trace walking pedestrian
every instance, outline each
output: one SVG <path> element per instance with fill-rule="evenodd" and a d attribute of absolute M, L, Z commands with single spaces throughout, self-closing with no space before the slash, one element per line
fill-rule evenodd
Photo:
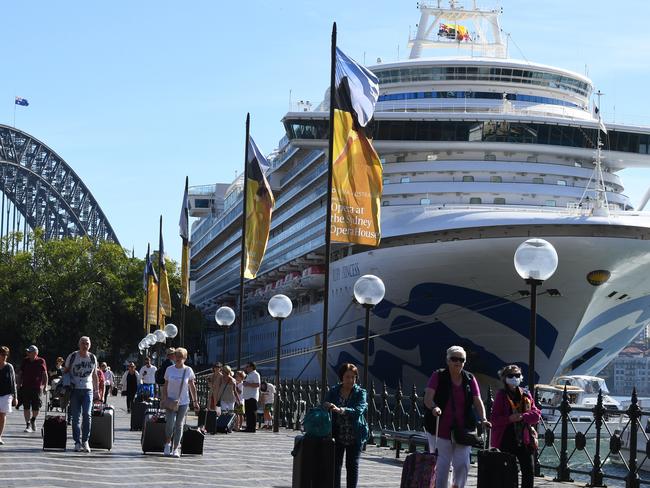
<path fill-rule="evenodd" d="M 232 370 L 229 365 L 224 365 L 221 370 L 222 376 L 222 391 L 220 399 L 221 407 L 222 412 L 233 412 L 237 401 L 241 402 L 236 389 L 236 382 L 233 376 Z"/>
<path fill-rule="evenodd" d="M 260 386 L 260 393 L 261 403 L 263 406 L 263 411 L 264 425 L 261 427 L 264 429 L 272 429 L 273 423 L 273 409 L 275 392 L 276 390 L 274 385 L 263 380 Z"/>
<path fill-rule="evenodd" d="M 175 349 L 171 347 L 166 349 L 166 357 L 159 368 L 156 370 L 155 377 L 156 384 L 157 384 L 160 391 L 165 382 L 164 376 L 167 368 L 175 364 Z"/>
<path fill-rule="evenodd" d="M 425 392 L 424 403 L 426 408 L 430 409 L 435 421 L 440 422 L 437 444 L 438 456 L 436 467 L 436 486 L 447 486 L 450 466 L 453 466 L 453 487 L 463 488 L 466 483 L 469 469 L 471 445 L 462 444 L 467 441 L 459 437 L 464 433 L 470 432 L 477 427 L 474 409 L 479 417 L 479 422 L 488 427 L 492 426 L 485 416 L 485 408 L 480 396 L 479 386 L 474 376 L 463 369 L 466 361 L 466 352 L 461 346 L 453 346 L 446 350 L 447 367 L 434 372 L 428 382 Z M 430 452 L 434 452 L 434 437 L 435 427 L 427 427 Z"/>
<path fill-rule="evenodd" d="M 140 370 L 140 377 L 141 383 L 140 390 L 144 397 L 154 398 L 155 394 L 155 375 L 157 370 L 156 366 L 151 364 L 151 359 L 148 355 L 144 359 L 144 364 Z"/>
<path fill-rule="evenodd" d="M 175 349 L 176 364 L 166 369 L 165 376 L 165 383 L 162 389 L 161 405 L 168 404 L 168 400 L 175 404 L 176 409 L 166 405 L 165 412 L 165 442 L 163 455 L 167 456 L 180 457 L 180 441 L 188 408 L 191 400 L 195 410 L 198 410 L 198 398 L 195 383 L 195 374 L 191 367 L 184 365 L 187 358 L 187 352 L 185 348 L 180 347 Z"/>
<path fill-rule="evenodd" d="M 259 373 L 256 370 L 256 364 L 253 362 L 249 362 L 245 367 L 246 377 L 243 383 L 243 392 L 244 406 L 246 421 L 246 432 L 256 432 L 256 415 L 258 406 L 257 406 L 259 398 L 259 391 L 261 380 Z"/>
<path fill-rule="evenodd" d="M 223 377 L 222 374 L 222 364 L 219 361 L 212 366 L 212 373 L 207 376 L 208 390 L 208 401 L 207 410 L 215 410 L 220 406 L 220 402 L 223 389 L 222 382 Z"/>
<path fill-rule="evenodd" d="M 14 408 L 17 404 L 17 384 L 13 367 L 8 361 L 10 349 L 5 345 L 0 348 L 0 445 L 4 444 L 2 438 L 7 414 L 12 412 L 12 405 Z"/>
<path fill-rule="evenodd" d="M 115 380 L 113 372 L 112 372 L 105 361 L 100 364 L 100 369 L 104 376 L 104 383 L 105 387 L 104 394 L 104 404 L 106 404 L 112 388 L 115 384 Z"/>
<path fill-rule="evenodd" d="M 356 366 L 350 363 L 344 363 L 339 369 L 338 374 L 340 382 L 328 391 L 323 406 L 332 413 L 332 431 L 335 442 L 335 475 L 334 482 L 335 488 L 340 488 L 343 459 L 345 455 L 346 471 L 346 488 L 356 488 L 358 482 L 359 460 L 362 448 L 367 440 L 369 431 L 365 416 L 367 408 L 366 391 L 357 384 L 358 370 Z"/>
<path fill-rule="evenodd" d="M 140 381 L 140 376 L 135 367 L 135 363 L 129 362 L 127 367 L 127 371 L 123 375 L 121 380 L 122 396 L 126 396 L 127 413 L 130 413 L 133 401 L 136 395 Z"/>
<path fill-rule="evenodd" d="M 242 427 L 244 421 L 245 407 L 244 409 L 243 388 L 244 390 L 243 382 L 245 378 L 245 373 L 240 370 L 236 371 L 234 376 L 235 380 L 236 400 L 234 411 L 237 417 L 236 418 L 235 430 L 239 431 Z"/>
<path fill-rule="evenodd" d="M 512 454 L 517 457 L 520 467 L 522 488 L 533 488 L 534 482 L 535 452 L 537 448 L 537 432 L 534 427 L 539 421 L 541 417 L 541 413 L 529 391 L 518 386 L 522 380 L 522 371 L 517 365 L 509 365 L 501 369 L 498 373 L 504 387 L 497 392 L 491 414 L 491 420 L 493 427 L 491 438 L 491 446 Z"/>
<path fill-rule="evenodd" d="M 34 345 L 30 345 L 26 350 L 27 357 L 23 360 L 20 370 L 20 379 L 21 397 L 24 408 L 24 417 L 26 425 L 24 432 L 36 432 L 36 419 L 42 406 L 41 394 L 45 395 L 48 382 L 47 366 L 44 358 L 38 356 L 38 348 Z"/>
<path fill-rule="evenodd" d="M 70 399 L 70 406 L 72 418 L 72 431 L 75 444 L 75 452 L 83 451 L 89 453 L 91 452 L 88 441 L 90 434 L 93 399 L 101 399 L 99 388 L 98 365 L 96 357 L 90 352 L 91 342 L 89 337 L 83 335 L 78 341 L 79 349 L 68 356 L 65 362 L 65 372 L 70 374 L 73 387 Z"/>

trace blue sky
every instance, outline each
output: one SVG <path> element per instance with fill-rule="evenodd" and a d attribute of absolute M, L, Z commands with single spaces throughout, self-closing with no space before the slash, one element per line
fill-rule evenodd
<path fill-rule="evenodd" d="M 5 49 L 4 66 L 0 80 L 0 123 L 12 125 L 15 95 L 29 99 L 30 107 L 17 107 L 16 126 L 46 143 L 69 163 L 91 189 L 125 247 L 143 257 L 148 242 L 157 245 L 158 215 L 164 216 L 166 249 L 176 259 L 181 255 L 177 224 L 185 175 L 189 176 L 191 185 L 231 181 L 242 167 L 245 113 L 251 112 L 253 135 L 263 152 L 270 153 L 284 133 L 280 120 L 289 109 L 289 99 L 320 102 L 329 79 L 329 46 L 332 21 L 338 21 L 339 46 L 356 60 L 370 62 L 379 57 L 385 62 L 407 58 L 407 36 L 419 19 L 415 0 L 377 0 L 369 2 L 295 0 L 228 2 L 214 0 L 175 2 L 160 0 L 93 2 L 76 0 L 58 1 L 5 2 L 0 40 Z M 650 34 L 647 27 L 650 1 L 626 1 L 626 16 L 613 16 L 611 2 L 576 0 L 478 2 L 483 7 L 503 6 L 502 28 L 511 34 L 510 56 L 587 73 L 605 94 L 602 106 L 605 119 L 650 125 L 650 104 L 646 88 L 650 73 Z M 627 193 L 636 205 L 650 183 L 650 170 L 624 170 L 623 175 Z"/>

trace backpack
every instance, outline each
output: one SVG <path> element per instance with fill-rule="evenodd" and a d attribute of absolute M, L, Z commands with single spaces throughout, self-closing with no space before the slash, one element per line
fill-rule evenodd
<path fill-rule="evenodd" d="M 316 407 L 309 410 L 305 416 L 303 422 L 303 427 L 306 434 L 307 435 L 315 437 L 327 437 L 331 435 L 332 427 L 332 422 L 330 413 L 322 407 Z"/>

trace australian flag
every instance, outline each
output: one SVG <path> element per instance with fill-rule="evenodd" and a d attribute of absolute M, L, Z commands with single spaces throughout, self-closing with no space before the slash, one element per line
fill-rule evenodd
<path fill-rule="evenodd" d="M 25 106 L 29 106 L 29 103 L 27 99 L 19 97 L 15 97 L 15 103 L 16 105 Z"/>

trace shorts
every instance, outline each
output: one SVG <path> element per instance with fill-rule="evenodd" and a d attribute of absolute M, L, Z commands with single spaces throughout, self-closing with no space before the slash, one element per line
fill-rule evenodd
<path fill-rule="evenodd" d="M 12 412 L 12 405 L 13 395 L 9 394 L 7 395 L 0 396 L 0 413 L 7 414 Z"/>
<path fill-rule="evenodd" d="M 137 392 L 142 398 L 146 398 L 148 395 L 148 398 L 154 398 L 155 388 L 154 384 L 147 384 L 143 383 L 138 386 L 138 390 Z"/>
<path fill-rule="evenodd" d="M 221 410 L 225 412 L 230 412 L 234 410 L 234 402 L 227 402 L 221 401 Z"/>
<path fill-rule="evenodd" d="M 21 391 L 21 401 L 24 406 L 25 410 L 31 409 L 37 411 L 41 409 L 42 405 L 41 397 L 40 393 L 40 389 L 38 389 L 23 387 Z"/>
<path fill-rule="evenodd" d="M 273 411 L 273 404 L 268 403 L 270 404 L 264 404 L 264 412 L 272 413 Z"/>
<path fill-rule="evenodd" d="M 244 415 L 245 413 L 244 404 L 242 403 L 243 404 L 238 404 L 234 406 L 234 413 L 235 413 L 239 415 Z"/>

